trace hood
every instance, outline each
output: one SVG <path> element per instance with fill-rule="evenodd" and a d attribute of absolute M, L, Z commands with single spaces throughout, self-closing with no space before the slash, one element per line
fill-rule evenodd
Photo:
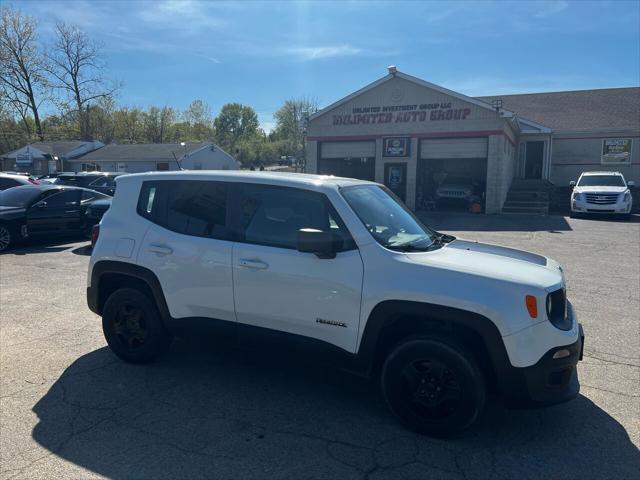
<path fill-rule="evenodd" d="M 21 207 L 5 206 L 0 206 L 0 219 L 5 220 L 12 220 L 24 216 L 26 209 Z"/>
<path fill-rule="evenodd" d="M 564 285 L 564 276 L 560 265 L 553 260 L 543 256 L 521 250 L 464 240 L 456 240 L 433 252 L 405 254 L 412 261 L 434 267 L 460 271 L 468 274 L 520 284 L 534 286 L 549 291 L 556 290 Z"/>
<path fill-rule="evenodd" d="M 627 191 L 627 187 L 623 186 L 583 186 L 585 187 L 575 186 L 573 192 L 576 193 L 623 193 Z"/>

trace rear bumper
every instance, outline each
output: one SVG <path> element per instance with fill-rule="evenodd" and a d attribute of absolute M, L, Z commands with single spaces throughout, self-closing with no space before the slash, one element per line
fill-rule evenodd
<path fill-rule="evenodd" d="M 507 404 L 516 407 L 535 407 L 546 406 L 564 402 L 573 399 L 578 395 L 580 388 L 577 371 L 577 363 L 582 359 L 584 342 L 584 333 L 581 325 L 579 325 L 579 336 L 576 342 L 568 345 L 552 348 L 534 365 L 523 368 L 512 368 L 509 377 L 508 381 L 502 383 L 502 394 Z M 561 358 L 553 358 L 557 355 Z"/>

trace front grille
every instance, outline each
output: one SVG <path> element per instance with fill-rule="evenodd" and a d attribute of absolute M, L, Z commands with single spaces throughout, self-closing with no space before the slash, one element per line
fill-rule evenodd
<path fill-rule="evenodd" d="M 587 203 L 599 205 L 603 205 L 616 204 L 619 194 L 610 194 L 590 193 L 586 193 L 586 199 Z"/>

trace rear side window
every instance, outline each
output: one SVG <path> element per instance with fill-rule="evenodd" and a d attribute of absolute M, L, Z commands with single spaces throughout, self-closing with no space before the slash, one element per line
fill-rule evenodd
<path fill-rule="evenodd" d="M 310 228 L 326 231 L 333 231 L 344 239 L 342 251 L 354 249 L 355 244 L 345 226 L 325 196 L 321 193 L 295 188 L 253 184 L 245 184 L 240 202 L 241 218 L 241 233 L 244 242 L 288 249 L 296 249 L 298 231 L 303 228 Z"/>
<path fill-rule="evenodd" d="M 227 201 L 228 185 L 224 182 L 183 180 L 177 181 L 144 182 L 140 194 L 137 211 L 140 215 L 165 228 L 182 234 L 203 237 L 221 239 L 230 239 L 230 230 L 227 224 Z"/>

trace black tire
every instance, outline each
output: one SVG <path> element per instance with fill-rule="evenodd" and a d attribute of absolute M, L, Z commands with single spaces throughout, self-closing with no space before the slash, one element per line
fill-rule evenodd
<path fill-rule="evenodd" d="M 104 336 L 111 350 L 121 359 L 130 363 L 150 363 L 167 351 L 172 341 L 172 336 L 165 326 L 154 302 L 145 293 L 133 288 L 122 288 L 111 294 L 105 303 L 102 314 L 102 323 Z"/>
<path fill-rule="evenodd" d="M 409 428 L 418 432 L 437 437 L 446 437 L 466 429 L 477 420 L 484 408 L 486 400 L 486 388 L 483 375 L 474 357 L 459 346 L 444 340 L 416 337 L 405 340 L 395 347 L 387 357 L 383 366 L 381 378 L 382 388 L 385 399 L 392 412 Z"/>
<path fill-rule="evenodd" d="M 7 224 L 0 223 L 0 252 L 5 251 L 12 247 L 15 242 L 15 234 Z"/>

